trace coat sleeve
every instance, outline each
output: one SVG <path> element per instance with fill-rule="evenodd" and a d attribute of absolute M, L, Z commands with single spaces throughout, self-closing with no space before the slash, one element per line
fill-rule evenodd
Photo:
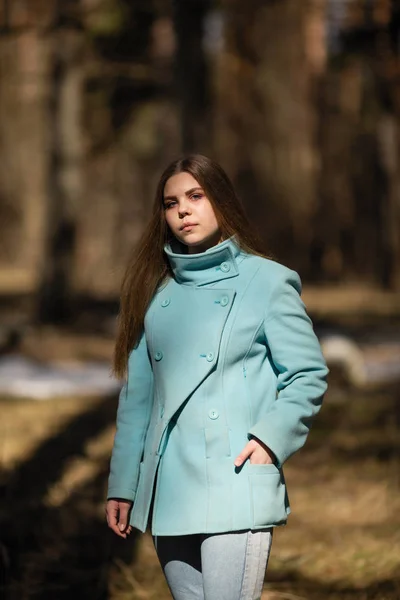
<path fill-rule="evenodd" d="M 110 465 L 107 498 L 119 498 L 134 501 L 139 473 L 139 467 L 144 447 L 145 438 L 149 424 L 152 405 L 153 375 L 144 332 L 139 343 L 131 352 L 128 363 L 128 374 L 127 381 L 120 393 L 117 414 L 115 435 Z"/>
<path fill-rule="evenodd" d="M 273 291 L 264 322 L 264 329 L 267 345 L 270 350 L 270 358 L 277 374 L 277 399 L 267 414 L 250 429 L 248 437 L 255 436 L 271 449 L 275 455 L 280 466 L 294 453 L 304 445 L 313 419 L 319 410 L 327 387 L 326 379 L 328 370 L 310 319 L 300 297 L 301 289 L 301 280 L 296 272 L 285 269 L 285 274 Z"/>

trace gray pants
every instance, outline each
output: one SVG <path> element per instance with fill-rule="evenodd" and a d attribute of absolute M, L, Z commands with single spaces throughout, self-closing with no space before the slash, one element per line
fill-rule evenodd
<path fill-rule="evenodd" d="M 159 560 L 174 600 L 260 600 L 264 578 L 272 542 L 272 529 L 265 530 L 232 532 L 218 534 L 201 534 L 178 536 L 153 536 L 153 540 Z"/>

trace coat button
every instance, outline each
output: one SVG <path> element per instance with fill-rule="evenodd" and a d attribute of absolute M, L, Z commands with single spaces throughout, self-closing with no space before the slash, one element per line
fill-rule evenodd
<path fill-rule="evenodd" d="M 221 271 L 225 272 L 229 272 L 231 267 L 231 265 L 227 262 L 222 262 L 220 266 Z"/>
<path fill-rule="evenodd" d="M 210 409 L 208 413 L 209 418 L 213 420 L 217 419 L 219 416 L 219 414 L 217 410 L 215 409 Z"/>
<path fill-rule="evenodd" d="M 154 357 L 156 361 L 160 361 L 163 357 L 163 353 L 161 351 L 157 351 L 154 355 Z"/>
<path fill-rule="evenodd" d="M 220 305 L 222 306 L 226 306 L 229 302 L 229 297 L 227 296 L 223 296 L 220 301 Z"/>
<path fill-rule="evenodd" d="M 165 307 L 169 305 L 170 303 L 170 298 L 164 298 L 166 299 L 162 300 L 161 305 L 163 307 Z"/>
<path fill-rule="evenodd" d="M 212 362 L 214 358 L 214 354 L 213 352 L 209 352 L 206 356 L 206 359 L 208 362 Z"/>

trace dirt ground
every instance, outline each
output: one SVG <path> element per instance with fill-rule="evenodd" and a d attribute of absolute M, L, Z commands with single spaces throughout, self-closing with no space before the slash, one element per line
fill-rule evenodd
<path fill-rule="evenodd" d="M 116 538 L 105 526 L 104 503 L 109 456 L 113 438 L 116 398 L 90 399 L 67 398 L 41 402 L 3 398 L 0 402 L 0 481 L 2 504 L 0 511 L 0 563 L 2 567 L 2 597 L 6 600 L 65 600 L 85 598 L 91 600 L 163 600 L 171 597 L 162 576 L 149 534 L 135 536 L 127 541 Z M 288 462 L 285 471 L 292 508 L 288 525 L 275 531 L 272 552 L 262 600 L 399 600 L 400 595 L 400 394 L 397 389 L 370 392 L 347 389 L 342 383 L 332 381 L 324 406 L 310 435 L 306 447 Z"/>

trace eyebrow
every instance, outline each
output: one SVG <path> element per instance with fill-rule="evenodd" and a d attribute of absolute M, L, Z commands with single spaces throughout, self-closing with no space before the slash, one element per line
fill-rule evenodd
<path fill-rule="evenodd" d="M 185 191 L 185 195 L 188 196 L 194 192 L 195 191 L 199 190 L 203 191 L 203 189 L 199 186 L 198 186 Z M 164 203 L 167 200 L 175 200 L 176 198 L 176 196 L 165 196 L 163 199 Z"/>

